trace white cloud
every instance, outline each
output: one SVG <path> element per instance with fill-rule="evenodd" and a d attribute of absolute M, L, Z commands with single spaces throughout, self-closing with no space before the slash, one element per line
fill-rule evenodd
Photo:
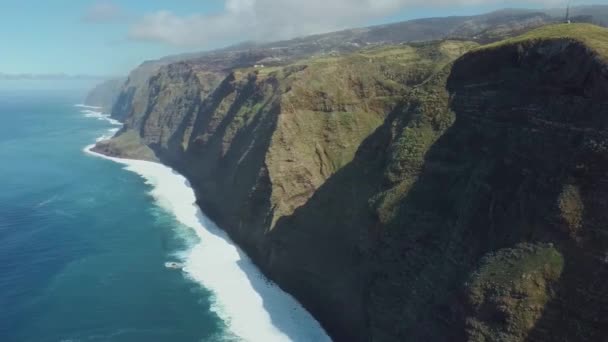
<path fill-rule="evenodd" d="M 94 23 L 99 23 L 110 22 L 118 19 L 122 16 L 122 12 L 121 8 L 117 5 L 109 1 L 98 1 L 89 8 L 84 15 L 83 18 L 84 21 Z"/>
<path fill-rule="evenodd" d="M 210 43 L 226 40 L 274 40 L 294 37 L 300 35 L 319 33 L 367 24 L 371 21 L 391 14 L 398 10 L 421 6 L 430 6 L 496 4 L 503 4 L 505 0 L 225 0 L 224 10 L 220 13 L 212 15 L 198 14 L 187 16 L 179 16 L 169 11 L 160 11 L 146 15 L 130 29 L 129 38 L 136 40 L 153 41 L 185 46 L 203 46 Z M 560 5 L 563 0 L 531 0 L 528 2 L 540 5 Z"/>

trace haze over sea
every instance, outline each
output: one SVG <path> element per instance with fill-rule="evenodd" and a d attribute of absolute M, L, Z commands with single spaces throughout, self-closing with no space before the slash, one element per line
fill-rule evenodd
<path fill-rule="evenodd" d="M 0 85 L 0 250 L 0 341 L 324 341 L 329 339 L 315 320 L 290 297 L 264 278 L 237 247 L 193 205 L 194 196 L 185 179 L 163 165 L 134 161 L 108 160 L 82 150 L 101 136 L 120 127 L 94 109 L 73 106 L 81 101 L 87 88 L 78 82 L 59 84 L 55 82 L 30 83 L 6 82 Z M 184 271 L 166 268 L 166 261 L 176 261 L 184 264 Z"/>

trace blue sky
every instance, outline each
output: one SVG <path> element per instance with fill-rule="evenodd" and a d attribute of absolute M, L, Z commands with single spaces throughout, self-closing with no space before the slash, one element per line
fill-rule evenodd
<path fill-rule="evenodd" d="M 53 73 L 58 72 L 100 74 L 122 74 L 144 60 L 182 51 L 189 51 L 191 47 L 178 47 L 166 44 L 159 44 L 129 40 L 127 36 L 131 21 L 136 20 L 136 16 L 170 6 L 171 10 L 180 13 L 187 13 L 191 11 L 214 11 L 223 5 L 221 1 L 198 1 L 194 0 L 166 1 L 124 1 L 119 4 L 124 17 L 104 22 L 90 22 L 85 19 L 86 14 L 98 1 L 68 0 L 42 1 L 38 0 L 2 0 L 0 7 L 0 41 L 3 45 L 3 53 L 0 59 L 0 72 L 13 73 Z"/>
<path fill-rule="evenodd" d="M 143 61 L 177 53 L 210 49 L 245 40 L 272 40 L 351 27 L 422 17 L 475 14 L 506 7 L 519 7 L 538 8 L 546 6 L 558 6 L 567 1 L 553 0 L 520 1 L 482 0 L 229 0 L 181 0 L 177 1 L 157 0 L 57 0 L 53 1 L 27 0 L 2 0 L 0 7 L 0 40 L 3 46 L 0 61 L 0 73 L 53 73 L 64 72 L 72 74 L 122 75 Z M 606 0 L 599 0 L 592 3 L 608 3 Z"/>

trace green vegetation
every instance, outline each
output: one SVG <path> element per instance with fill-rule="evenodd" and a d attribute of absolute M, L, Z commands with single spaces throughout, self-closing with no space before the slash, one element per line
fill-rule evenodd
<path fill-rule="evenodd" d="M 569 232 L 574 238 L 582 226 L 584 210 L 584 206 L 579 188 L 575 185 L 567 184 L 563 189 L 558 198 L 558 203 L 562 217 L 567 225 Z"/>
<path fill-rule="evenodd" d="M 289 215 L 306 202 L 318 187 L 330 177 L 352 161 L 362 141 L 378 128 L 389 113 L 415 89 L 423 84 L 449 63 L 477 45 L 471 42 L 451 41 L 442 41 L 407 45 L 387 46 L 371 48 L 343 56 L 329 56 L 315 57 L 297 62 L 274 75 L 288 90 L 281 97 L 281 114 L 267 157 L 267 163 L 273 188 L 272 200 L 275 204 L 273 223 L 281 217 Z M 404 165 L 416 158 L 418 167 L 422 164 L 424 153 L 437 137 L 435 118 L 423 116 L 398 139 L 403 148 L 395 151 Z M 421 111 L 428 110 L 424 105 Z M 440 130 L 448 127 L 446 123 Z M 297 70 L 290 73 L 286 70 Z"/>
<path fill-rule="evenodd" d="M 115 137 L 110 140 L 98 142 L 94 149 L 95 152 L 127 159 L 135 159 L 153 161 L 157 161 L 157 158 L 152 150 L 142 142 L 138 132 L 132 130 L 128 130 Z"/>
<path fill-rule="evenodd" d="M 571 126 L 574 113 L 586 117 L 593 105 L 604 101 L 599 97 L 581 100 L 570 93 L 572 85 L 559 78 L 543 78 L 545 72 L 579 75 L 586 80 L 595 69 L 577 67 L 589 62 L 593 54 L 569 55 L 549 43 L 543 51 L 521 43 L 521 53 L 528 58 L 520 64 L 512 63 L 512 50 L 465 54 L 454 66 L 448 66 L 406 95 L 402 112 L 383 125 L 383 133 L 378 140 L 387 142 L 380 149 L 388 152 L 379 167 L 383 177 L 368 200 L 381 236 L 374 265 L 379 275 L 372 289 L 372 306 L 378 318 L 372 325 L 381 332 L 396 326 L 393 340 L 442 340 L 446 337 L 433 331 L 458 325 L 462 307 L 469 313 L 463 319 L 469 341 L 500 341 L 551 340 L 593 340 L 588 336 L 601 336 L 602 332 L 593 326 L 592 318 L 572 318 L 571 311 L 583 316 L 590 310 L 563 301 L 563 292 L 570 298 L 605 298 L 605 290 L 597 290 L 602 286 L 581 284 L 568 288 L 566 284 L 580 281 L 566 266 L 566 259 L 571 263 L 573 251 L 565 249 L 563 225 L 568 225 L 570 237 L 579 243 L 590 235 L 585 226 L 589 224 L 590 196 L 574 185 L 566 185 L 570 180 L 557 170 L 572 169 L 586 153 L 570 143 L 581 133 Z M 551 36 L 545 32 L 560 32 L 563 24 L 534 31 L 524 36 L 475 50 L 482 51 L 519 41 L 531 42 Z M 607 30 L 588 25 L 581 26 L 600 33 L 595 44 L 608 41 Z M 606 86 L 582 82 L 576 84 L 576 92 L 588 91 L 584 87 Z M 466 303 L 461 307 L 457 295 L 465 283 Z M 553 59 L 535 59 L 535 53 L 548 50 Z M 601 299 L 589 305 L 597 311 L 603 304 Z M 590 280 L 597 276 L 585 269 L 585 279 Z M 576 256 L 589 255 L 587 251 L 576 250 Z M 367 154 L 361 165 L 374 159 Z M 554 92 L 543 92 L 548 83 Z M 479 255 L 488 255 L 479 266 Z M 556 247 L 539 241 L 554 241 Z M 517 246 L 509 249 L 496 249 L 500 246 Z M 553 170 L 544 165 L 560 165 Z M 590 257 L 584 263 L 593 264 Z"/>
<path fill-rule="evenodd" d="M 559 279 L 564 267 L 564 260 L 562 254 L 549 244 L 532 245 L 528 244 L 521 244 L 514 248 L 504 249 L 485 257 L 479 270 L 473 275 L 468 288 L 469 299 L 475 311 L 475 315 L 467 319 L 469 341 L 518 341 L 523 340 L 542 314 L 546 304 L 553 294 L 551 287 Z"/>
<path fill-rule="evenodd" d="M 480 50 L 497 48 L 502 46 L 532 41 L 537 41 L 559 39 L 566 39 L 578 41 L 584 44 L 596 52 L 606 60 L 608 60 L 608 29 L 598 26 L 590 24 L 577 23 L 575 24 L 564 24 L 548 25 L 531 31 L 523 35 L 481 47 Z"/>
<path fill-rule="evenodd" d="M 514 248 L 501 250 L 484 258 L 478 271 L 473 274 L 471 285 L 470 284 L 471 293 L 470 297 L 474 305 L 480 305 L 483 301 L 487 290 L 492 289 L 494 295 L 500 295 L 512 290 L 515 287 L 522 285 L 529 285 L 529 280 L 536 276 L 541 276 L 548 280 L 557 280 L 561 274 L 564 264 L 563 256 L 550 244 L 533 245 L 527 244 L 523 244 Z"/>

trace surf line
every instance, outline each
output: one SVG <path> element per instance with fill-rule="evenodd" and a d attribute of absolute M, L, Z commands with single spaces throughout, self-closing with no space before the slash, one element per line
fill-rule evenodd
<path fill-rule="evenodd" d="M 185 275 L 213 293 L 211 310 L 222 319 L 231 333 L 246 341 L 278 341 L 317 341 L 322 342 L 331 340 L 316 320 L 291 296 L 283 291 L 275 284 L 265 278 L 245 253 L 217 225 L 204 215 L 196 204 L 195 194 L 187 179 L 168 166 L 152 162 L 111 157 L 94 152 L 92 143 L 84 149 L 85 153 L 121 164 L 125 170 L 138 174 L 151 189 L 150 193 L 157 205 L 173 215 L 179 223 L 194 230 L 200 241 L 184 253 L 183 270 Z M 106 140 L 115 134 L 118 129 L 114 128 L 96 141 Z M 85 115 L 95 116 L 84 111 Z"/>

